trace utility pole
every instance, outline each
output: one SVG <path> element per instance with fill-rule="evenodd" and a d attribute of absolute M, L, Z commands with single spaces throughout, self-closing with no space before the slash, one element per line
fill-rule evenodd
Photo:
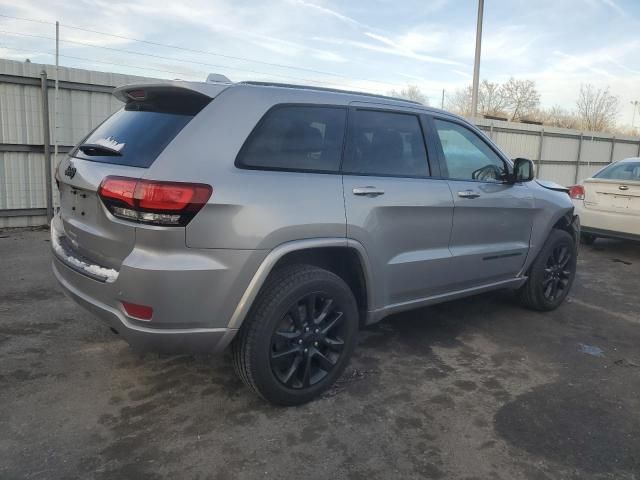
<path fill-rule="evenodd" d="M 444 110 L 445 93 L 445 89 L 443 89 L 442 92 L 441 109 Z"/>
<path fill-rule="evenodd" d="M 481 50 L 482 28 L 483 18 L 484 0 L 478 0 L 478 8 L 477 23 L 474 68 L 473 76 L 472 97 L 471 116 L 476 118 L 477 112 L 478 98 L 479 78 L 480 62 Z"/>

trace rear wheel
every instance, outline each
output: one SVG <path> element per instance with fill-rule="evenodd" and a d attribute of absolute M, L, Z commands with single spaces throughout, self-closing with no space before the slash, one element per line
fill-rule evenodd
<path fill-rule="evenodd" d="M 557 308 L 565 299 L 574 281 L 577 261 L 576 248 L 573 237 L 568 233 L 562 230 L 553 230 L 544 245 L 530 269 L 528 280 L 518 293 L 523 304 L 529 308 L 541 311 L 548 311 Z"/>
<path fill-rule="evenodd" d="M 356 301 L 349 287 L 341 278 L 329 271 L 308 265 L 291 265 L 277 271 L 266 283 L 242 328 L 232 345 L 234 368 L 245 383 L 269 402 L 281 405 L 297 405 L 309 401 L 331 386 L 344 370 L 355 346 L 358 323 L 358 311 Z"/>
<path fill-rule="evenodd" d="M 586 233 L 582 233 L 580 238 L 582 243 L 586 245 L 593 245 L 596 239 L 596 236 L 592 234 Z"/>

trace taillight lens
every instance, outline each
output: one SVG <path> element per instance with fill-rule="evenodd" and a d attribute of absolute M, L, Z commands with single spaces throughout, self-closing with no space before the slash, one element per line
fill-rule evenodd
<path fill-rule="evenodd" d="M 149 306 L 144 305 L 136 304 L 129 302 L 122 301 L 122 304 L 126 312 L 129 316 L 134 317 L 138 319 L 148 321 L 152 319 L 153 313 L 153 308 Z"/>
<path fill-rule="evenodd" d="M 102 181 L 98 190 L 98 194 L 111 214 L 119 218 L 147 224 L 171 226 L 185 226 L 207 202 L 212 194 L 212 187 L 204 184 L 156 181 L 115 176 L 108 176 Z"/>
<path fill-rule="evenodd" d="M 569 188 L 569 193 L 571 198 L 573 199 L 580 200 L 584 200 L 585 196 L 584 186 L 580 185 L 575 185 L 570 187 Z"/>

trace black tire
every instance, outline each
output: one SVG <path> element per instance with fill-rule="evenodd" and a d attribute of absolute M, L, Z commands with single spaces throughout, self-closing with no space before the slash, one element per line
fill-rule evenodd
<path fill-rule="evenodd" d="M 581 239 L 581 243 L 587 245 L 593 245 L 597 237 L 595 235 L 587 233 L 582 233 L 580 239 Z"/>
<path fill-rule="evenodd" d="M 359 321 L 357 303 L 351 290 L 341 278 L 329 271 L 311 265 L 291 265 L 282 268 L 272 274 L 263 287 L 241 329 L 231 345 L 234 368 L 244 383 L 269 402 L 282 406 L 298 405 L 310 401 L 331 386 L 344 370 L 355 347 Z"/>
<path fill-rule="evenodd" d="M 527 281 L 519 291 L 519 297 L 524 306 L 534 310 L 543 311 L 549 311 L 555 309 L 563 302 L 570 290 L 575 278 L 577 259 L 576 245 L 572 236 L 565 231 L 553 229 L 530 269 Z M 565 252 L 569 257 L 564 257 Z"/>

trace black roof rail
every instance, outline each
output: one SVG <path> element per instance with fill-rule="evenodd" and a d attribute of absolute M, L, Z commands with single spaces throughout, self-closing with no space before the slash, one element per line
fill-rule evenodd
<path fill-rule="evenodd" d="M 404 102 L 422 106 L 426 106 L 425 105 L 417 101 L 383 95 L 361 92 L 322 87 L 304 85 L 290 84 L 273 82 L 251 81 L 242 81 L 235 84 L 241 84 L 257 86 L 265 86 L 286 88 L 311 90 L 345 94 L 358 95 L 389 100 Z"/>

